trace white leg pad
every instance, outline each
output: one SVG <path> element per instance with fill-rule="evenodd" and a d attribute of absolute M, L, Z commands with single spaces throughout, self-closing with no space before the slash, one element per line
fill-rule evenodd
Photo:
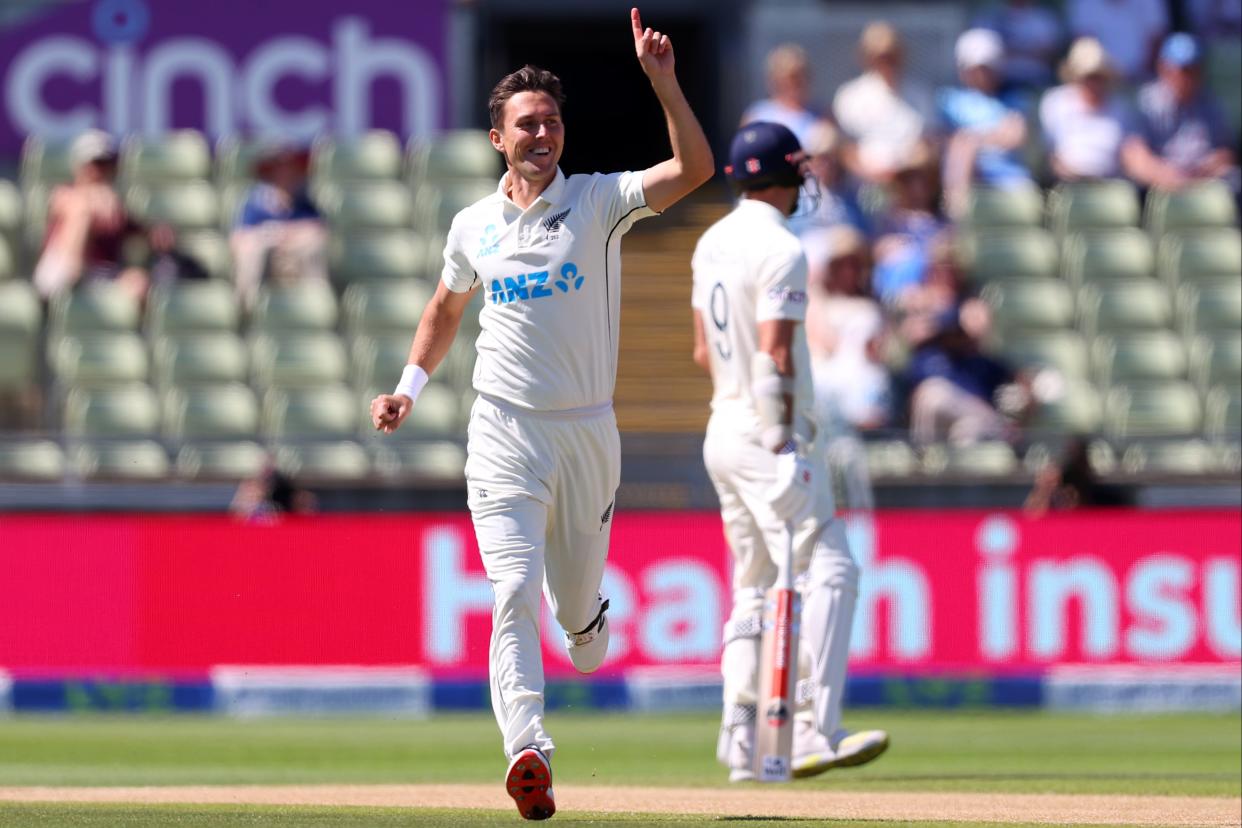
<path fill-rule="evenodd" d="M 849 553 L 840 521 L 834 521 L 826 529 L 814 552 L 806 578 L 802 604 L 800 665 L 809 667 L 809 677 L 818 685 L 814 693 L 814 712 L 817 729 L 826 735 L 835 733 L 840 727 L 853 619 L 858 590 L 858 569 Z"/>

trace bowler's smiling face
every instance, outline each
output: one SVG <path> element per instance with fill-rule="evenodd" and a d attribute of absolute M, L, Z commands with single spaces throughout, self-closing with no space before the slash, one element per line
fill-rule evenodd
<path fill-rule="evenodd" d="M 554 98 L 546 93 L 537 91 L 523 91 L 512 96 L 504 105 L 502 126 L 499 130 L 493 129 L 490 134 L 494 146 L 503 153 L 508 164 L 518 176 L 529 181 L 547 181 L 554 177 L 564 144 L 564 128 L 559 107 Z"/>

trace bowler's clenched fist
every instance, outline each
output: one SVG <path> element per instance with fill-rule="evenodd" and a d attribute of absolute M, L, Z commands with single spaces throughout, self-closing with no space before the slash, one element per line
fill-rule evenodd
<path fill-rule="evenodd" d="M 380 394 L 372 401 L 370 411 L 373 424 L 376 429 L 388 434 L 395 432 L 412 409 L 413 403 L 409 397 L 401 395 Z"/>

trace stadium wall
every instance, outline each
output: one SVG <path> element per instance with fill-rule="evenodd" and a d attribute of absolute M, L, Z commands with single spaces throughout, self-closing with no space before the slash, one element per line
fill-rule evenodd
<path fill-rule="evenodd" d="M 9 705 L 16 710 L 136 710 L 215 709 L 241 714 L 363 711 L 418 715 L 437 709 L 485 707 L 490 598 L 468 517 L 458 512 L 392 516 L 341 515 L 247 525 L 225 517 L 2 515 L 0 524 L 0 673 L 10 676 Z M 847 518 L 848 534 L 864 573 L 851 653 L 850 704 L 1037 705 L 1096 708 L 1242 707 L 1241 515 L 1236 511 L 1122 511 L 1055 514 L 1035 520 L 1014 512 L 886 512 Z M 706 512 L 619 512 L 603 591 L 611 598 L 612 652 L 603 669 L 588 681 L 572 671 L 552 619 L 545 617 L 544 655 L 551 704 L 656 708 L 713 706 L 720 696 L 716 662 L 728 601 L 726 551 L 717 515 Z"/>

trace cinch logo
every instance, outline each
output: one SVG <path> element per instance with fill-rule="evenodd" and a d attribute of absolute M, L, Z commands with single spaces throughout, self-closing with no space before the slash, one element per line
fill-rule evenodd
<path fill-rule="evenodd" d="M 796 290 L 785 287 L 774 288 L 768 289 L 768 298 L 780 302 L 789 302 L 795 304 L 804 304 L 807 300 L 807 295 L 805 291 Z"/>
<path fill-rule="evenodd" d="M 548 271 L 542 271 L 492 280 L 489 293 L 489 301 L 493 304 L 507 304 L 521 300 L 530 301 L 557 295 L 548 284 L 550 275 Z M 585 276 L 579 274 L 577 266 L 572 262 L 567 262 L 560 268 L 560 273 L 552 283 L 562 293 L 580 290 L 585 280 Z"/>

